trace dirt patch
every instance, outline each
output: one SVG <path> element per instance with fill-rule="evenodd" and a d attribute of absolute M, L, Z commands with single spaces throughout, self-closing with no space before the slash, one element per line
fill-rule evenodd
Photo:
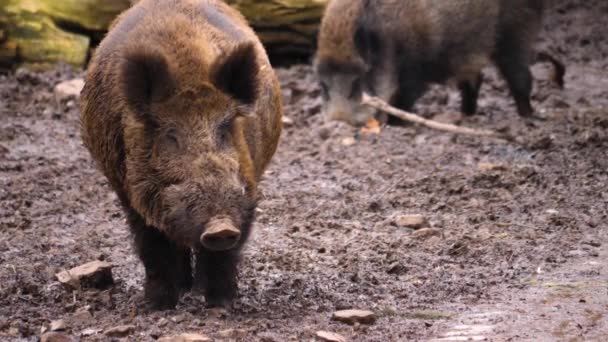
<path fill-rule="evenodd" d="M 338 123 L 325 123 L 320 114 L 320 94 L 309 66 L 298 66 L 277 71 L 283 85 L 287 116 L 294 121 L 284 132 L 279 150 L 262 186 L 264 195 L 255 229 L 241 264 L 240 295 L 232 311 L 205 310 L 203 298 L 187 294 L 174 312 L 141 312 L 143 270 L 131 249 L 126 223 L 113 194 L 81 144 L 77 103 L 55 104 L 51 90 L 56 83 L 82 74 L 63 66 L 47 73 L 18 72 L 0 76 L 0 339 L 34 341 L 51 320 L 65 319 L 68 333 L 83 340 L 106 340 L 104 330 L 120 325 L 135 325 L 129 340 L 149 340 L 168 334 L 196 331 L 221 340 L 220 330 L 243 329 L 243 341 L 313 340 L 316 330 L 334 331 L 354 341 L 394 341 L 436 337 L 450 320 L 456 320 L 468 308 L 502 300 L 505 292 L 531 289 L 538 269 L 553 274 L 574 260 L 594 260 L 605 243 L 608 214 L 608 51 L 602 20 L 608 13 L 605 1 L 560 1 L 549 13 L 541 45 L 558 55 L 567 64 L 566 90 L 557 89 L 550 80 L 550 67 L 535 65 L 534 106 L 547 117 L 547 121 L 525 121 L 518 117 L 503 81 L 490 69 L 481 92 L 479 116 L 463 119 L 463 124 L 480 128 L 500 128 L 522 137 L 522 145 L 444 134 L 416 127 L 386 128 L 377 136 L 358 137 L 350 147 L 342 144 L 344 138 L 354 136 L 355 130 Z M 55 280 L 54 273 L 98 258 L 115 264 L 114 274 L 117 284 L 105 291 L 68 291 Z M 425 116 L 459 110 L 456 92 L 437 86 L 418 103 L 417 110 Z M 379 316 L 373 325 L 350 326 L 331 320 L 332 311 L 352 308 L 372 310 Z M 397 226 L 393 217 L 398 214 L 423 214 L 433 230 L 419 231 Z M 519 303 L 524 313 L 535 308 L 534 301 Z M 599 329 L 591 326 L 580 334 L 593 338 Z"/>

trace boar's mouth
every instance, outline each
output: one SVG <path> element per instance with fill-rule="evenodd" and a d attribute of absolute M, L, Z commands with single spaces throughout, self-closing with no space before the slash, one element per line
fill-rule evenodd
<path fill-rule="evenodd" d="M 187 196 L 184 200 L 183 187 L 174 187 L 165 196 L 164 208 L 161 220 L 162 224 L 161 229 L 175 242 L 179 245 L 197 249 L 202 248 L 215 251 L 228 250 L 242 246 L 248 237 L 255 215 L 255 209 L 257 205 L 257 199 L 242 195 L 239 191 L 224 190 L 223 196 L 216 195 L 218 191 L 197 191 L 195 196 Z"/>

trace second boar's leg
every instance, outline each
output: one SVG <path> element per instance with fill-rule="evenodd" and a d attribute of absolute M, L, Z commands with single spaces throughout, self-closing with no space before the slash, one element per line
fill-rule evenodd
<path fill-rule="evenodd" d="M 156 228 L 148 226 L 138 214 L 130 209 L 129 216 L 129 222 L 137 253 L 144 265 L 146 275 L 145 284 L 145 296 L 153 308 L 162 310 L 174 308 L 177 303 L 180 291 L 186 290 L 192 285 L 190 259 L 190 251 L 179 247 Z"/>
<path fill-rule="evenodd" d="M 218 251 L 212 251 L 201 249 L 197 255 L 195 281 L 196 285 L 201 288 L 204 292 L 208 307 L 228 306 L 236 295 L 237 289 L 237 266 L 239 258 L 238 250 Z"/>
<path fill-rule="evenodd" d="M 534 111 L 530 103 L 530 98 L 532 90 L 532 76 L 529 67 L 529 52 L 522 49 L 516 39 L 506 35 L 499 44 L 499 48 L 494 57 L 497 67 L 506 81 L 516 104 L 519 115 L 523 117 L 527 117 L 532 116 Z"/>
<path fill-rule="evenodd" d="M 474 115 L 477 110 L 477 104 L 479 92 L 483 81 L 483 77 L 480 72 L 473 81 L 461 81 L 458 85 L 460 91 L 461 97 L 461 112 L 466 115 Z"/>

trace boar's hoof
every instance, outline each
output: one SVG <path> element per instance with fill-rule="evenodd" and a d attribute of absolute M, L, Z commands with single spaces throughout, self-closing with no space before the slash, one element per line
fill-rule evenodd
<path fill-rule="evenodd" d="M 153 311 L 160 310 L 169 310 L 174 309 L 177 304 L 179 295 L 177 291 L 169 284 L 160 281 L 156 279 L 147 279 L 145 286 L 145 297 L 148 303 L 148 308 Z"/>
<path fill-rule="evenodd" d="M 201 236 L 200 241 L 203 246 L 204 247 L 210 250 L 219 251 L 231 249 L 236 246 L 239 241 L 241 233 L 234 225 L 231 219 L 223 217 L 221 218 L 214 218 L 208 223 L 204 232 Z"/>

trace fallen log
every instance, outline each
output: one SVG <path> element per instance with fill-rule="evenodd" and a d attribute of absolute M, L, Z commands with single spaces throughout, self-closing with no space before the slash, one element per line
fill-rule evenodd
<path fill-rule="evenodd" d="M 316 46 L 316 40 L 319 24 L 325 7 L 329 0 L 228 0 L 225 1 L 240 11 L 248 20 L 271 55 L 276 56 L 299 56 L 306 57 L 313 54 Z"/>
<path fill-rule="evenodd" d="M 85 64 L 91 40 L 95 41 L 102 36 L 116 16 L 137 0 L 0 0 L 0 66 L 10 66 L 16 63 L 43 63 L 52 64 L 61 61 L 80 66 Z M 272 57 L 292 59 L 292 57 L 309 58 L 315 51 L 317 32 L 324 9 L 329 0 L 227 0 L 226 2 L 241 12 L 245 16 L 256 31 Z"/>
<path fill-rule="evenodd" d="M 0 66 L 8 67 L 17 63 L 32 63 L 36 64 L 55 63 L 61 61 L 78 66 L 83 65 L 87 57 L 90 39 L 86 36 L 66 32 L 60 29 L 50 18 L 40 14 L 27 11 L 8 12 L 3 7 L 0 11 L 0 29 L 4 34 L 3 41 L 0 41 Z"/>

